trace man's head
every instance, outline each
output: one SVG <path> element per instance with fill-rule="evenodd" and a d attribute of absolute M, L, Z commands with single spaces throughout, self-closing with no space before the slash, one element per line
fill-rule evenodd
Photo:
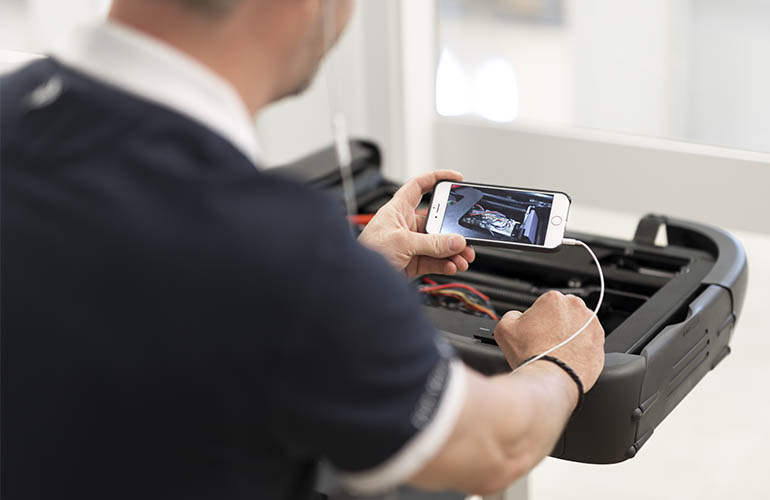
<path fill-rule="evenodd" d="M 325 54 L 338 39 L 351 17 L 354 0 L 114 0 L 110 18 L 163 40 L 188 53 L 231 81 L 253 111 L 257 111 L 266 104 L 286 96 L 300 93 L 310 84 Z"/>

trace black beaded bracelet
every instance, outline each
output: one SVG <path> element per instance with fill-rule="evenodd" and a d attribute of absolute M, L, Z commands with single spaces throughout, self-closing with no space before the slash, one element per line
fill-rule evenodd
<path fill-rule="evenodd" d="M 550 356 L 544 356 L 538 359 L 550 362 L 556 365 L 566 372 L 570 376 L 577 386 L 579 394 L 577 404 L 572 416 L 578 413 L 582 407 L 584 399 L 584 387 L 579 375 L 575 372 L 573 368 L 563 361 L 557 358 Z M 536 358 L 538 356 L 533 356 L 523 362 L 520 366 L 525 364 Z"/>

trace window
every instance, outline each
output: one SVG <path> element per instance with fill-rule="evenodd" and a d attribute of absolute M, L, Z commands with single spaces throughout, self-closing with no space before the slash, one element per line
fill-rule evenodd
<path fill-rule="evenodd" d="M 770 66 L 766 62 L 770 49 L 770 3 L 763 0 L 680 0 L 648 0 L 643 2 L 610 0 L 439 0 L 440 59 L 437 74 L 436 99 L 438 113 L 443 116 L 474 116 L 501 123 L 555 124 L 670 139 L 770 153 Z"/>

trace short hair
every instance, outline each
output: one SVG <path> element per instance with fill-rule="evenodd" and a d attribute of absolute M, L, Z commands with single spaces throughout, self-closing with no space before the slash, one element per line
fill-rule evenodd
<path fill-rule="evenodd" d="M 223 17 L 232 12 L 236 5 L 242 1 L 240 0 L 171 0 L 190 9 L 198 12 L 202 14 L 218 17 Z"/>

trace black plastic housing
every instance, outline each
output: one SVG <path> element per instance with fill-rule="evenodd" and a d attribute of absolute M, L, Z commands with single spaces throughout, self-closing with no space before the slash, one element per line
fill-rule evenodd
<path fill-rule="evenodd" d="M 640 221 L 634 239 L 628 241 L 570 232 L 566 236 L 588 242 L 602 262 L 607 286 L 606 297 L 599 316 L 607 334 L 605 367 L 594 389 L 586 396 L 583 408 L 569 423 L 551 456 L 585 463 L 610 464 L 633 458 L 658 426 L 710 370 L 714 369 L 730 352 L 729 344 L 744 301 L 748 276 L 747 257 L 740 243 L 728 233 L 715 227 L 650 214 Z M 490 296 L 498 312 L 527 309 L 538 296 L 551 288 L 581 296 L 590 307 L 598 298 L 598 276 L 593 261 L 581 247 L 564 247 L 554 254 L 510 251 L 493 248 L 477 248 L 477 259 L 471 271 L 455 278 L 432 276 L 437 282 L 466 282 Z M 496 322 L 483 316 L 426 306 L 425 313 L 450 341 L 467 364 L 487 375 L 511 371 L 492 335 Z M 354 172 L 357 198 L 363 214 L 377 211 L 398 188 L 380 175 L 380 155 L 373 143 L 354 143 Z M 342 198 L 333 149 L 326 150 L 299 164 L 279 169 L 280 174 L 307 181 Z M 654 245 L 660 228 L 664 229 L 669 243 L 665 246 Z"/>

